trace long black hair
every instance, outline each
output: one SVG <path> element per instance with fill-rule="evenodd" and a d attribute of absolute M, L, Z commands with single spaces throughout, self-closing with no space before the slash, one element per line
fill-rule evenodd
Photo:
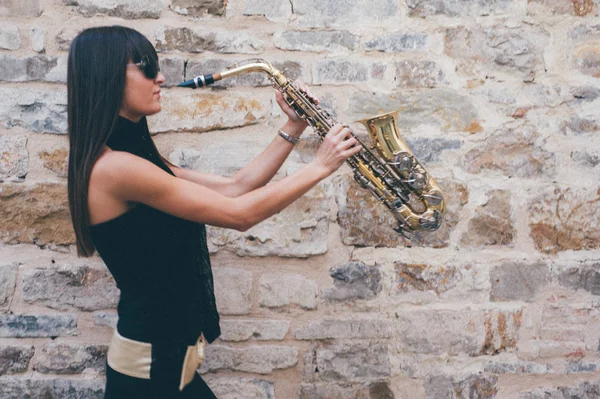
<path fill-rule="evenodd" d="M 155 49 L 145 36 L 130 28 L 119 26 L 108 26 L 85 29 L 72 41 L 69 52 L 67 77 L 68 97 L 68 131 L 69 135 L 68 196 L 72 222 L 74 228 L 78 255 L 87 257 L 92 256 L 95 250 L 90 231 L 90 220 L 88 206 L 88 191 L 91 172 L 94 164 L 99 157 L 111 134 L 116 125 L 123 100 L 127 62 L 139 62 L 144 55 L 158 58 Z"/>

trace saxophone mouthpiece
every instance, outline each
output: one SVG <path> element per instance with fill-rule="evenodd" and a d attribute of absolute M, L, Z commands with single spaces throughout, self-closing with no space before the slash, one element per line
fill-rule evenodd
<path fill-rule="evenodd" d="M 219 74 L 214 75 L 208 74 L 210 75 L 201 75 L 197 76 L 192 79 L 183 82 L 177 85 L 179 87 L 183 87 L 190 88 L 194 89 L 207 86 L 212 84 L 216 81 L 220 80 L 221 78 Z"/>

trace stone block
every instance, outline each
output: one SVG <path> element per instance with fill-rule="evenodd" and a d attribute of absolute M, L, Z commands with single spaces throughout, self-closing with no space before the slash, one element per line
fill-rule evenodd
<path fill-rule="evenodd" d="M 226 10 L 227 0 L 174 0 L 170 6 L 170 9 L 179 14 L 194 17 L 203 17 L 208 15 L 217 16 L 223 16 Z"/>
<path fill-rule="evenodd" d="M 71 314 L 39 315 L 0 315 L 0 337 L 7 338 L 17 338 L 70 336 L 77 335 L 77 319 L 75 315 Z"/>
<path fill-rule="evenodd" d="M 461 244 L 465 246 L 476 247 L 500 245 L 510 245 L 516 233 L 513 221 L 511 207 L 511 197 L 510 192 L 503 190 L 493 190 L 486 193 L 488 199 L 486 203 L 477 208 L 474 215 L 469 222 L 468 228 L 461 238 Z"/>
<path fill-rule="evenodd" d="M 31 186 L 26 186 L 22 184 L 5 184 L 0 187 L 0 239 L 8 244 L 29 243 L 39 245 L 53 244 L 58 245 L 66 245 L 74 243 L 74 236 L 69 211 L 66 188 L 63 184 L 43 183 Z"/>
<path fill-rule="evenodd" d="M 28 370 L 30 361 L 34 354 L 35 350 L 33 346 L 29 345 L 2 345 L 0 348 L 0 376 L 10 374 L 22 373 Z"/>
<path fill-rule="evenodd" d="M 0 135 L 0 181 L 3 181 L 17 179 L 23 179 L 27 175 L 29 167 L 29 154 L 27 148 L 27 136 L 14 136 Z"/>
<path fill-rule="evenodd" d="M 329 273 L 333 280 L 334 287 L 326 290 L 323 294 L 324 297 L 331 300 L 344 301 L 354 299 L 371 299 L 378 295 L 382 289 L 382 274 L 379 266 L 368 266 L 361 262 L 349 262 L 329 269 Z"/>
<path fill-rule="evenodd" d="M 113 312 L 94 312 L 94 325 L 99 326 L 106 326 L 115 329 L 118 321 L 118 315 Z"/>
<path fill-rule="evenodd" d="M 290 322 L 286 320 L 262 320 L 258 319 L 252 320 L 247 320 L 234 319 L 230 320 L 220 320 L 221 332 L 220 339 L 224 341 L 246 341 L 252 338 L 259 340 L 283 340 L 289 330 Z"/>
<path fill-rule="evenodd" d="M 396 33 L 389 35 L 383 35 L 366 42 L 364 46 L 366 51 L 376 51 L 392 53 L 398 53 L 412 51 L 423 50 L 425 49 L 428 37 L 427 33 L 421 32 L 409 32 L 405 33 Z"/>
<path fill-rule="evenodd" d="M 33 366 L 34 369 L 42 373 L 55 374 L 77 374 L 82 372 L 86 369 L 93 369 L 99 372 L 104 372 L 106 361 L 107 345 L 58 344 L 46 344 L 42 349 Z"/>
<path fill-rule="evenodd" d="M 90 379 L 32 379 L 14 378 L 12 379 L 4 379 L 0 385 L 0 397 L 5 398 L 13 398 L 76 399 L 103 399 L 105 382 L 101 379 L 92 380 Z"/>
<path fill-rule="evenodd" d="M 58 177 L 67 178 L 68 174 L 68 149 L 62 148 L 50 152 L 44 151 L 39 153 L 39 158 L 42 160 L 44 168 L 45 168 L 55 173 Z"/>
<path fill-rule="evenodd" d="M 317 306 L 318 286 L 316 282 L 307 279 L 303 276 L 298 274 L 270 273 L 266 273 L 260 276 L 260 307 L 277 308 L 296 306 L 306 310 L 314 310 Z"/>
<path fill-rule="evenodd" d="M 246 4 L 242 15 L 249 16 L 263 16 L 270 20 L 274 20 L 288 18 L 292 15 L 292 4 L 287 0 L 249 0 L 244 3 Z"/>
<path fill-rule="evenodd" d="M 61 265 L 57 267 L 27 270 L 23 275 L 23 298 L 26 302 L 44 305 L 54 309 L 64 310 L 74 308 L 87 311 L 116 308 L 119 297 L 119 292 L 112 277 L 107 269 L 75 265 Z"/>
<path fill-rule="evenodd" d="M 500 0 L 488 2 L 483 2 L 475 0 L 407 0 L 407 5 L 409 9 L 409 15 L 412 17 L 424 17 L 436 15 L 442 15 L 452 17 L 485 16 L 502 14 L 508 11 L 513 5 L 513 0 Z"/>
<path fill-rule="evenodd" d="M 443 71 L 434 61 L 422 60 L 405 60 L 395 62 L 396 70 L 394 80 L 399 87 L 404 88 L 434 88 L 444 81 L 445 75 Z"/>
<path fill-rule="evenodd" d="M 116 17 L 126 19 L 158 19 L 165 7 L 163 0 L 146 0 L 142 1 L 136 0 L 115 0 L 108 2 L 101 0 L 62 0 L 67 5 L 74 6 L 77 11 L 87 17 L 92 17 L 98 14 Z"/>
<path fill-rule="evenodd" d="M 489 298 L 493 301 L 508 301 L 512 300 L 523 301 L 530 301 L 534 300 L 537 294 L 548 284 L 549 274 L 549 267 L 544 263 L 535 263 L 531 264 L 519 263 L 505 263 L 492 269 L 490 273 L 491 293 Z"/>
<path fill-rule="evenodd" d="M 352 319 L 354 320 L 343 319 L 337 320 L 331 319 L 310 322 L 298 328 L 294 332 L 294 337 L 299 340 L 316 340 L 339 339 L 366 339 L 391 338 L 394 334 L 394 323 L 386 320 L 378 319 Z"/>
<path fill-rule="evenodd" d="M 0 264 L 0 313 L 3 313 L 7 311 L 12 301 L 12 298 L 15 290 L 17 273 L 18 268 L 18 264 L 13 263 L 11 264 Z"/>
<path fill-rule="evenodd" d="M 67 70 L 66 63 L 66 57 L 57 58 L 39 55 L 24 58 L 7 55 L 0 55 L 0 80 L 12 82 L 39 81 L 66 83 L 66 74 Z"/>
<path fill-rule="evenodd" d="M 388 22 L 393 21 L 399 17 L 400 7 L 396 1 L 392 0 L 351 0 L 351 2 L 340 2 L 340 0 L 295 0 L 293 3 L 293 13 L 296 18 L 296 23 L 301 26 L 314 27 L 344 27 L 374 26 L 378 27 Z"/>
<path fill-rule="evenodd" d="M 252 286 L 252 274 L 242 269 L 226 268 L 218 267 L 213 270 L 214 276 L 215 295 L 219 312 L 223 315 L 238 315 L 249 314 L 251 310 L 250 294 Z"/>
<path fill-rule="evenodd" d="M 37 27 L 31 27 L 29 33 L 29 37 L 31 45 L 33 50 L 39 53 L 45 52 L 45 40 L 46 32 L 44 29 Z"/>
<path fill-rule="evenodd" d="M 325 52 L 329 54 L 341 52 L 345 53 L 353 51 L 357 49 L 359 44 L 359 37 L 347 31 L 326 31 L 314 30 L 306 31 L 287 30 L 276 32 L 273 36 L 273 42 L 276 47 L 283 50 L 310 52 Z"/>
<path fill-rule="evenodd" d="M 560 385 L 555 387 L 550 387 L 538 388 L 531 390 L 525 390 L 519 393 L 518 399 L 561 399 L 566 398 L 589 399 L 594 399 L 600 397 L 600 383 L 593 381 L 582 381 L 569 386 Z"/>
<path fill-rule="evenodd" d="M 535 16 L 542 15 L 569 15 L 581 17 L 591 15 L 598 16 L 598 10 L 597 3 L 593 0 L 580 0 L 566 1 L 544 0 L 529 0 L 527 13 Z"/>
<path fill-rule="evenodd" d="M 455 287 L 460 277 L 460 273 L 457 267 L 442 265 L 411 264 L 400 262 L 394 262 L 394 291 L 401 293 L 406 293 L 414 291 L 433 291 L 438 295 L 447 291 Z"/>
<path fill-rule="evenodd" d="M 293 347 L 285 346 L 245 346 L 242 348 L 235 348 L 219 345 L 210 345 L 206 347 L 206 360 L 200 369 L 200 373 L 213 372 L 219 370 L 228 370 L 239 371 L 262 374 L 267 374 L 279 369 L 287 369 L 296 365 L 298 361 L 298 349 Z"/>
<path fill-rule="evenodd" d="M 588 265 L 578 265 L 569 267 L 559 272 L 558 276 L 558 280 L 561 285 L 570 289 L 576 290 L 581 289 L 595 295 L 600 295 L 600 263 L 593 263 Z"/>
<path fill-rule="evenodd" d="M 458 399 L 467 398 L 490 399 L 494 399 L 498 392 L 498 377 L 491 375 L 474 374 L 463 378 L 459 377 L 454 377 L 443 375 L 437 375 L 427 378 L 425 385 L 426 399 Z"/>
<path fill-rule="evenodd" d="M 583 150 L 585 151 L 573 151 L 570 156 L 574 163 L 586 167 L 591 168 L 595 168 L 600 162 L 600 152 L 598 152 Z"/>
<path fill-rule="evenodd" d="M 528 222 L 530 229 L 530 235 L 537 250 L 546 253 L 554 254 L 560 251 L 572 250 L 595 249 L 600 246 L 600 208 L 598 204 L 598 196 L 600 192 L 600 187 L 590 187 L 585 189 L 563 188 L 557 186 L 536 190 L 536 195 L 528 201 Z"/>
<path fill-rule="evenodd" d="M 598 43 L 590 43 L 578 47 L 574 51 L 573 56 L 573 65 L 582 73 L 594 77 L 600 77 L 600 52 L 597 47 L 598 47 Z"/>
<path fill-rule="evenodd" d="M 210 387 L 219 399 L 236 399 L 240 398 L 251 399 L 275 399 L 274 384 L 272 381 L 254 378 L 230 377 L 204 377 Z"/>
<path fill-rule="evenodd" d="M 162 87 L 170 87 L 175 86 L 180 83 L 184 81 L 185 71 L 185 60 L 181 58 L 175 58 L 161 57 L 159 61 L 161 72 L 165 77 L 165 82 Z"/>
<path fill-rule="evenodd" d="M 155 46 L 158 52 L 180 51 L 191 53 L 201 53 L 207 51 L 225 54 L 257 54 L 262 51 L 264 44 L 249 31 L 238 30 L 234 31 L 220 30 L 207 30 L 203 28 L 195 28 L 179 27 L 175 28 L 167 27 L 162 27 L 157 30 L 155 34 L 156 43 Z"/>
<path fill-rule="evenodd" d="M 50 89 L 8 88 L 0 88 L 0 121 L 5 128 L 10 128 L 14 126 L 21 126 L 34 132 L 47 133 L 67 133 L 67 99 L 66 90 L 62 89 Z"/>
<path fill-rule="evenodd" d="M 40 0 L 0 0 L 0 16 L 7 17 L 37 17 L 41 15 L 43 9 L 40 5 Z"/>
<path fill-rule="evenodd" d="M 0 49 L 9 50 L 18 50 L 21 46 L 20 30 L 14 25 L 6 24 L 0 28 Z M 0 3 L 0 11 L 2 8 L 2 3 Z"/>
<path fill-rule="evenodd" d="M 312 72 L 313 79 L 312 83 L 317 85 L 328 84 L 344 84 L 366 82 L 373 80 L 382 80 L 385 71 L 387 67 L 384 63 L 360 61 L 338 60 L 326 59 L 326 60 L 313 61 Z"/>

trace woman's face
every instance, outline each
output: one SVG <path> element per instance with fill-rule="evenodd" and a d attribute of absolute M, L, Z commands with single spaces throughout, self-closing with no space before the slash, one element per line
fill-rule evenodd
<path fill-rule="evenodd" d="M 126 70 L 126 77 L 123 101 L 119 114 L 133 121 L 139 121 L 141 117 L 156 114 L 161 110 L 160 97 L 161 99 L 160 87 L 165 81 L 164 75 L 159 72 L 154 79 L 148 78 L 140 68 L 140 67 L 131 63 L 130 61 Z"/>

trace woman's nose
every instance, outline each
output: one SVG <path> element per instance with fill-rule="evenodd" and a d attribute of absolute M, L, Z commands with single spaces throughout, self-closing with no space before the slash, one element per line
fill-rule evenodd
<path fill-rule="evenodd" d="M 164 83 L 166 80 L 165 76 L 161 73 L 163 72 L 158 72 L 158 73 L 155 80 L 159 85 Z"/>

